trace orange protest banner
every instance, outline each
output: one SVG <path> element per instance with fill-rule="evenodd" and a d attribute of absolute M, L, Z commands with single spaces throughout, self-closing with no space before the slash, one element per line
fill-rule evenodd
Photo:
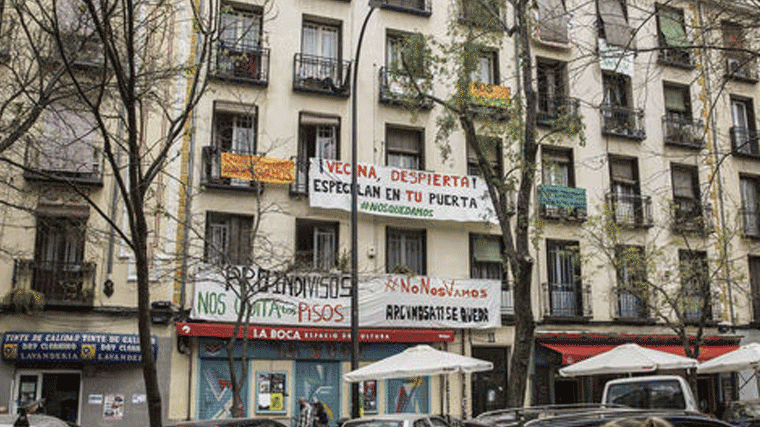
<path fill-rule="evenodd" d="M 294 179 L 294 166 L 293 161 L 249 155 L 230 153 L 221 153 L 221 177 L 272 183 L 283 184 L 293 183 Z"/>

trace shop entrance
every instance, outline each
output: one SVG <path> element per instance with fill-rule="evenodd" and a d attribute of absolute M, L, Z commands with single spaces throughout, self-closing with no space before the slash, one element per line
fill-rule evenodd
<path fill-rule="evenodd" d="M 340 362 L 336 361 L 299 361 L 295 361 L 295 380 L 294 395 L 292 401 L 294 405 L 294 414 L 298 414 L 300 410 L 298 406 L 298 398 L 303 397 L 307 398 L 311 402 L 315 398 L 324 405 L 331 426 L 337 426 L 336 421 L 340 416 L 341 389 Z"/>
<path fill-rule="evenodd" d="M 17 378 L 18 389 L 16 389 L 14 402 L 24 405 L 43 399 L 41 408 L 39 412 L 57 417 L 65 421 L 77 423 L 78 419 L 80 400 L 81 376 L 80 372 L 44 372 L 26 371 L 18 373 Z"/>

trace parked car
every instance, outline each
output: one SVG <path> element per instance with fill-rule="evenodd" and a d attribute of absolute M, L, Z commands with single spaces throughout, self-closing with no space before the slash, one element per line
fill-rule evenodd
<path fill-rule="evenodd" d="M 513 408 L 489 411 L 480 414 L 473 420 L 495 427 L 517 427 L 521 426 L 527 422 L 535 419 L 561 415 L 567 415 L 577 413 L 584 413 L 616 408 L 628 408 L 625 406 L 612 404 L 608 405 L 596 403 L 580 403 L 578 404 L 558 404 Z"/>
<path fill-rule="evenodd" d="M 58 418 L 52 416 L 36 414 L 28 415 L 26 417 L 28 423 L 23 423 L 23 417 L 25 416 L 14 414 L 4 414 L 0 416 L 0 427 L 67 427 L 71 427 L 70 424 Z"/>
<path fill-rule="evenodd" d="M 731 424 L 742 427 L 760 427 L 760 400 L 750 400 L 746 401 L 736 401 L 728 403 L 728 404 L 723 415 L 723 420 Z"/>
<path fill-rule="evenodd" d="M 362 418 L 348 420 L 343 423 L 341 427 L 451 427 L 451 424 L 443 417 L 435 415 L 423 414 L 415 414 L 406 413 L 402 414 L 392 414 L 372 416 L 366 416 Z"/>
<path fill-rule="evenodd" d="M 555 416 L 546 418 L 539 418 L 525 423 L 523 427 L 640 427 L 729 427 L 733 425 L 698 412 L 678 410 L 618 409 L 618 408 L 592 412 Z"/>
<path fill-rule="evenodd" d="M 288 427 L 284 424 L 276 420 L 269 418 L 230 418 L 232 419 L 214 420 L 190 421 L 184 421 L 166 425 L 165 427 Z"/>
<path fill-rule="evenodd" d="M 603 391 L 602 404 L 618 404 L 641 409 L 673 409 L 700 412 L 690 387 L 683 377 L 675 375 L 653 375 L 615 379 L 607 382 Z"/>

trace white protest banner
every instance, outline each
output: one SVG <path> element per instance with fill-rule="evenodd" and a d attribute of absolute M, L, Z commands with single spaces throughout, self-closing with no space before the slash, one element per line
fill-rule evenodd
<path fill-rule="evenodd" d="M 358 207 L 359 212 L 376 215 L 439 220 L 447 220 L 469 222 L 497 222 L 492 203 L 484 181 L 478 176 L 467 176 L 417 170 L 413 170 L 357 163 Z M 351 207 L 351 164 L 335 160 L 311 158 L 309 173 L 309 198 L 311 207 L 338 209 L 349 211 Z"/>
<path fill-rule="evenodd" d="M 199 273 L 196 279 L 191 319 L 235 323 L 242 302 L 234 290 L 241 288 L 238 281 L 245 280 L 253 291 L 247 302 L 251 307 L 251 324 L 336 327 L 350 327 L 350 276 L 307 274 L 277 275 L 270 271 L 235 266 L 222 271 Z M 420 276 L 412 277 L 392 275 L 385 275 L 359 279 L 359 323 L 361 327 L 456 328 L 492 328 L 500 326 L 501 282 L 497 280 L 475 279 L 443 279 Z"/>

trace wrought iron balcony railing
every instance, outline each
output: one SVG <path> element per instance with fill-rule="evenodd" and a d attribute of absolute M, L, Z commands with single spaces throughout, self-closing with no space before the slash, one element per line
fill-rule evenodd
<path fill-rule="evenodd" d="M 95 279 L 96 264 L 92 262 L 78 262 L 70 263 L 19 259 L 15 260 L 16 274 L 14 281 L 14 287 L 28 285 L 30 289 L 45 294 L 46 305 L 57 306 L 69 306 L 92 307 L 94 299 Z"/>
<path fill-rule="evenodd" d="M 665 115 L 662 119 L 663 131 L 665 144 L 673 146 L 695 149 L 702 149 L 704 145 L 704 123 L 700 120 L 694 120 Z"/>
<path fill-rule="evenodd" d="M 686 69 L 693 69 L 694 67 L 691 54 L 690 54 L 689 50 L 682 48 L 671 48 L 661 48 L 658 55 L 658 63 L 669 66 Z"/>
<path fill-rule="evenodd" d="M 270 49 L 261 47 L 257 45 L 253 45 L 236 42 L 232 43 L 220 42 L 217 47 L 215 68 L 212 75 L 217 78 L 241 81 L 263 86 L 268 85 Z"/>
<path fill-rule="evenodd" d="M 506 284 L 502 284 L 501 299 L 501 316 L 514 316 L 514 297 L 511 283 Z"/>
<path fill-rule="evenodd" d="M 201 182 L 203 186 L 210 187 L 236 189 L 250 191 L 261 191 L 263 187 L 262 183 L 255 181 L 223 177 L 221 173 L 222 169 L 222 153 L 229 153 L 247 155 L 253 155 L 254 153 L 238 150 L 222 150 L 215 146 L 206 146 L 202 148 L 202 173 Z"/>
<path fill-rule="evenodd" d="M 432 13 L 431 0 L 379 0 L 380 8 L 399 11 L 427 17 L 431 16 Z"/>
<path fill-rule="evenodd" d="M 433 93 L 430 79 L 424 78 L 417 79 L 416 82 L 412 82 L 411 78 L 403 74 L 390 71 L 385 67 L 381 67 L 379 72 L 380 84 L 380 102 L 388 104 L 410 104 L 416 102 L 420 108 L 429 109 L 433 107 L 432 101 L 418 94 L 417 88 L 427 94 Z"/>
<path fill-rule="evenodd" d="M 579 117 L 580 107 L 580 99 L 564 97 L 548 97 L 539 95 L 538 99 L 536 121 L 539 126 L 550 126 L 552 122 L 563 116 Z"/>
<path fill-rule="evenodd" d="M 295 172 L 295 179 L 290 185 L 290 196 L 304 196 L 308 195 L 309 167 L 310 161 L 307 156 L 300 156 L 294 160 Z"/>
<path fill-rule="evenodd" d="M 294 90 L 308 92 L 318 93 L 344 97 L 350 96 L 350 85 L 351 65 L 350 61 L 343 61 L 336 58 L 332 58 L 298 53 L 294 55 L 294 65 L 293 86 Z"/>
<path fill-rule="evenodd" d="M 712 208 L 711 204 L 702 204 L 699 200 L 682 197 L 675 197 L 673 201 L 672 210 L 672 225 L 673 229 L 679 231 L 708 233 L 712 230 Z"/>
<path fill-rule="evenodd" d="M 579 282 L 561 283 L 545 283 L 542 284 L 542 301 L 544 318 L 566 319 L 573 320 L 589 319 L 592 317 L 591 292 L 590 285 L 583 285 Z"/>
<path fill-rule="evenodd" d="M 606 198 L 607 206 L 612 217 L 616 224 L 638 228 L 652 227 L 653 223 L 651 196 L 631 195 L 612 193 L 607 193 Z"/>
<path fill-rule="evenodd" d="M 642 140 L 646 138 L 646 134 L 644 124 L 644 111 L 641 109 L 637 109 L 621 106 L 615 106 L 606 104 L 601 106 L 600 110 L 602 115 L 602 133 L 605 135 L 637 140 Z"/>
<path fill-rule="evenodd" d="M 746 206 L 739 210 L 739 213 L 742 219 L 742 228 L 744 237 L 753 238 L 760 238 L 760 204 L 752 207 L 746 207 Z"/>
<path fill-rule="evenodd" d="M 756 130 L 743 127 L 737 127 L 735 126 L 730 128 L 732 151 L 734 155 L 756 157 L 760 157 L 760 146 L 758 138 L 758 134 Z"/>

